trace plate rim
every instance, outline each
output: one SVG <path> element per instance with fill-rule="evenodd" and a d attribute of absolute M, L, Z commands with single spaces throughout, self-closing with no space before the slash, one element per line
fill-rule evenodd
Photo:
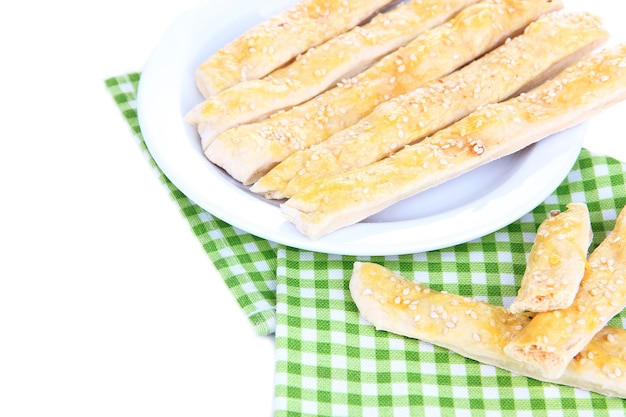
<path fill-rule="evenodd" d="M 195 128 L 184 121 L 182 116 L 189 106 L 181 95 L 183 86 L 191 80 L 173 79 L 168 83 L 163 83 L 163 73 L 178 75 L 183 61 L 189 65 L 198 49 L 176 47 L 181 42 L 202 39 L 210 43 L 210 35 L 216 33 L 224 26 L 236 21 L 233 10 L 241 10 L 242 4 L 254 5 L 252 1 L 240 0 L 219 6 L 206 2 L 200 3 L 176 19 L 157 44 L 142 71 L 137 96 L 138 119 L 146 146 L 159 168 L 170 181 L 193 202 L 214 216 L 238 229 L 267 240 L 301 249 L 340 255 L 369 256 L 398 255 L 436 250 L 466 242 L 489 234 L 515 221 L 536 207 L 552 193 L 568 174 L 582 149 L 587 123 L 583 123 L 533 144 L 513 155 L 529 158 L 546 152 L 552 142 L 563 140 L 565 135 L 573 136 L 573 145 L 560 151 L 555 160 L 559 164 L 545 164 L 543 169 L 559 169 L 550 176 L 540 175 L 541 192 L 525 194 L 526 200 L 513 199 L 516 204 L 497 221 L 481 225 L 480 229 L 469 229 L 424 241 L 402 241 L 402 234 L 436 233 L 431 225 L 418 224 L 426 218 L 388 222 L 363 222 L 335 231 L 316 240 L 312 240 L 296 230 L 294 225 L 284 218 L 275 202 L 265 202 L 251 192 L 239 189 L 235 195 L 241 197 L 235 201 L 240 204 L 253 204 L 255 217 L 267 220 L 269 216 L 273 222 L 262 225 L 239 215 L 239 209 L 230 209 L 207 198 L 193 182 L 196 175 L 202 175 L 201 169 L 212 165 L 214 172 L 220 171 L 202 155 L 203 163 L 195 160 L 181 171 L 181 166 L 172 156 L 183 150 L 175 147 L 176 142 L 173 138 L 182 133 L 196 135 Z M 153 122 L 154 117 L 163 115 L 156 111 L 155 102 L 171 111 L 180 111 L 178 119 L 156 126 Z M 209 181 L 215 193 L 231 196 L 234 187 L 231 182 Z M 221 24 L 214 25 L 212 31 L 205 26 L 204 18 L 210 12 L 214 19 L 219 16 Z M 157 101 L 159 97 L 176 98 L 168 102 Z M 498 206 L 489 210 L 500 211 L 503 207 Z M 475 214 L 467 219 L 477 219 Z M 230 16 L 222 20 L 223 15 Z M 199 27 L 202 21 L 202 32 Z"/>

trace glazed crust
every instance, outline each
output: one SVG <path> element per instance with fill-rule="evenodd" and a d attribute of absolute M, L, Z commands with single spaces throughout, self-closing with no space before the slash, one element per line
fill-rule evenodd
<path fill-rule="evenodd" d="M 573 302 L 584 274 L 587 262 L 587 251 L 592 241 L 593 235 L 587 206 L 582 203 L 569 203 L 566 211 L 553 213 L 540 224 L 521 283 L 517 296 L 509 307 L 510 312 L 517 313 L 525 311 L 538 312 L 545 312 L 569 307 Z"/>
<path fill-rule="evenodd" d="M 263 176 L 250 190 L 278 199 L 291 197 L 314 180 L 351 170 L 379 160 L 420 139 L 456 121 L 485 104 L 498 102 L 541 83 L 594 50 L 608 39 L 608 32 L 602 28 L 598 18 L 585 13 L 565 13 L 555 12 L 542 17 L 528 26 L 524 33 L 470 64 L 439 80 L 383 103 L 354 125 L 337 133 L 323 142 L 292 154 Z"/>
<path fill-rule="evenodd" d="M 447 74 L 494 48 L 544 14 L 561 8 L 562 4 L 556 0 L 483 0 L 464 9 L 447 22 L 423 33 L 407 45 L 386 56 L 365 71 L 306 102 L 287 110 L 279 112 L 260 122 L 238 126 L 217 136 L 204 152 L 207 158 L 244 184 L 252 184 L 278 163 L 295 151 L 307 148 L 326 139 L 331 135 L 353 124 L 373 110 L 378 104 L 410 91 Z"/>
<path fill-rule="evenodd" d="M 500 157 L 511 154 L 552 134 L 577 124 L 603 110 L 607 107 L 626 98 L 626 43 L 591 55 L 569 67 L 556 77 L 528 93 L 503 102 L 484 106 L 461 120 L 414 145 L 409 145 L 391 157 L 352 171 L 316 181 L 281 205 L 282 211 L 305 235 L 314 238 L 359 221 L 403 199 L 435 186 Z"/>
<path fill-rule="evenodd" d="M 456 0 L 444 3 L 440 0 L 412 0 L 396 7 L 385 13 L 380 13 L 365 25 L 359 26 L 307 51 L 290 64 L 275 71 L 261 79 L 245 81 L 235 85 L 211 97 L 194 107 L 186 116 L 187 121 L 198 126 L 198 131 L 201 137 L 203 149 L 219 134 L 232 127 L 259 120 L 275 112 L 303 102 L 326 90 L 342 79 L 353 76 L 364 70 L 379 58 L 406 44 L 424 31 L 444 22 L 464 7 L 478 0 Z"/>
<path fill-rule="evenodd" d="M 263 77 L 308 49 L 351 29 L 383 8 L 398 0 L 339 0 L 335 1 L 319 0 L 301 0 L 290 8 L 250 29 L 210 56 L 196 69 L 195 76 L 197 87 L 204 96 L 208 97 L 242 81 Z"/>
<path fill-rule="evenodd" d="M 377 264 L 356 262 L 349 285 L 351 294 L 362 316 L 378 329 L 428 342 L 451 350 L 465 357 L 508 370 L 521 375 L 544 381 L 576 387 L 610 396 L 626 398 L 626 330 L 606 326 L 597 333 L 567 367 L 560 377 L 550 378 L 504 353 L 504 347 L 520 330 L 528 327 L 534 320 L 527 314 L 512 314 L 505 307 L 491 305 L 485 302 L 448 293 L 438 292 L 406 279 Z"/>
<path fill-rule="evenodd" d="M 619 214 L 614 229 L 589 256 L 588 265 L 573 303 L 567 308 L 537 314 L 529 325 L 504 347 L 505 352 L 513 358 L 527 364 L 548 377 L 555 378 L 561 375 L 570 362 L 605 325 L 614 316 L 622 311 L 626 306 L 626 208 Z"/>

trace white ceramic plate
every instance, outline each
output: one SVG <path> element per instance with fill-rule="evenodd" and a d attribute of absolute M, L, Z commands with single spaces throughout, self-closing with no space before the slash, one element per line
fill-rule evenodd
<path fill-rule="evenodd" d="M 397 204 L 357 224 L 329 234 L 317 240 L 310 240 L 283 218 L 277 203 L 267 201 L 233 180 L 204 157 L 195 128 L 183 121 L 184 114 L 202 99 L 194 84 L 193 71 L 205 58 L 245 30 L 292 4 L 294 0 L 270 1 L 261 6 L 253 0 L 232 0 L 228 2 L 203 2 L 178 19 L 166 33 L 154 51 L 142 74 L 138 99 L 139 118 L 146 144 L 159 166 L 172 182 L 193 201 L 215 216 L 247 232 L 276 242 L 303 249 L 345 255 L 390 255 L 420 252 L 443 248 L 484 236 L 518 219 L 543 201 L 564 179 L 575 161 L 582 146 L 586 125 L 581 125 L 552 136 L 513 155 L 503 158 Z"/>

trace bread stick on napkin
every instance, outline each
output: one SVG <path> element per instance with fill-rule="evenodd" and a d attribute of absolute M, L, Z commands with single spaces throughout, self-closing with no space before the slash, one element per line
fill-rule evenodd
<path fill-rule="evenodd" d="M 350 292 L 362 316 L 378 329 L 421 340 L 443 347 L 469 358 L 539 380 L 574 386 L 606 395 L 626 398 L 626 330 L 604 326 L 589 342 L 569 365 L 561 376 L 549 377 L 504 353 L 504 347 L 521 329 L 528 328 L 531 318 L 528 314 L 512 314 L 504 307 L 452 294 L 438 292 L 402 277 L 377 264 L 356 262 L 350 282 Z"/>
<path fill-rule="evenodd" d="M 570 362 L 605 325 L 614 316 L 622 311 L 626 306 L 626 207 L 618 216 L 614 229 L 590 255 L 587 268 L 573 303 L 567 308 L 537 314 L 529 325 L 504 347 L 505 353 L 535 369 L 548 378 L 559 378 Z M 626 345 L 622 350 L 626 353 Z"/>

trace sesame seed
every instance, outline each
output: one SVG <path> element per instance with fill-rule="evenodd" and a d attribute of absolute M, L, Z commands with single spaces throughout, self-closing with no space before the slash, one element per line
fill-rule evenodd
<path fill-rule="evenodd" d="M 365 296 L 372 295 L 373 293 L 373 291 L 369 288 L 367 288 L 363 290 L 362 295 Z"/>

